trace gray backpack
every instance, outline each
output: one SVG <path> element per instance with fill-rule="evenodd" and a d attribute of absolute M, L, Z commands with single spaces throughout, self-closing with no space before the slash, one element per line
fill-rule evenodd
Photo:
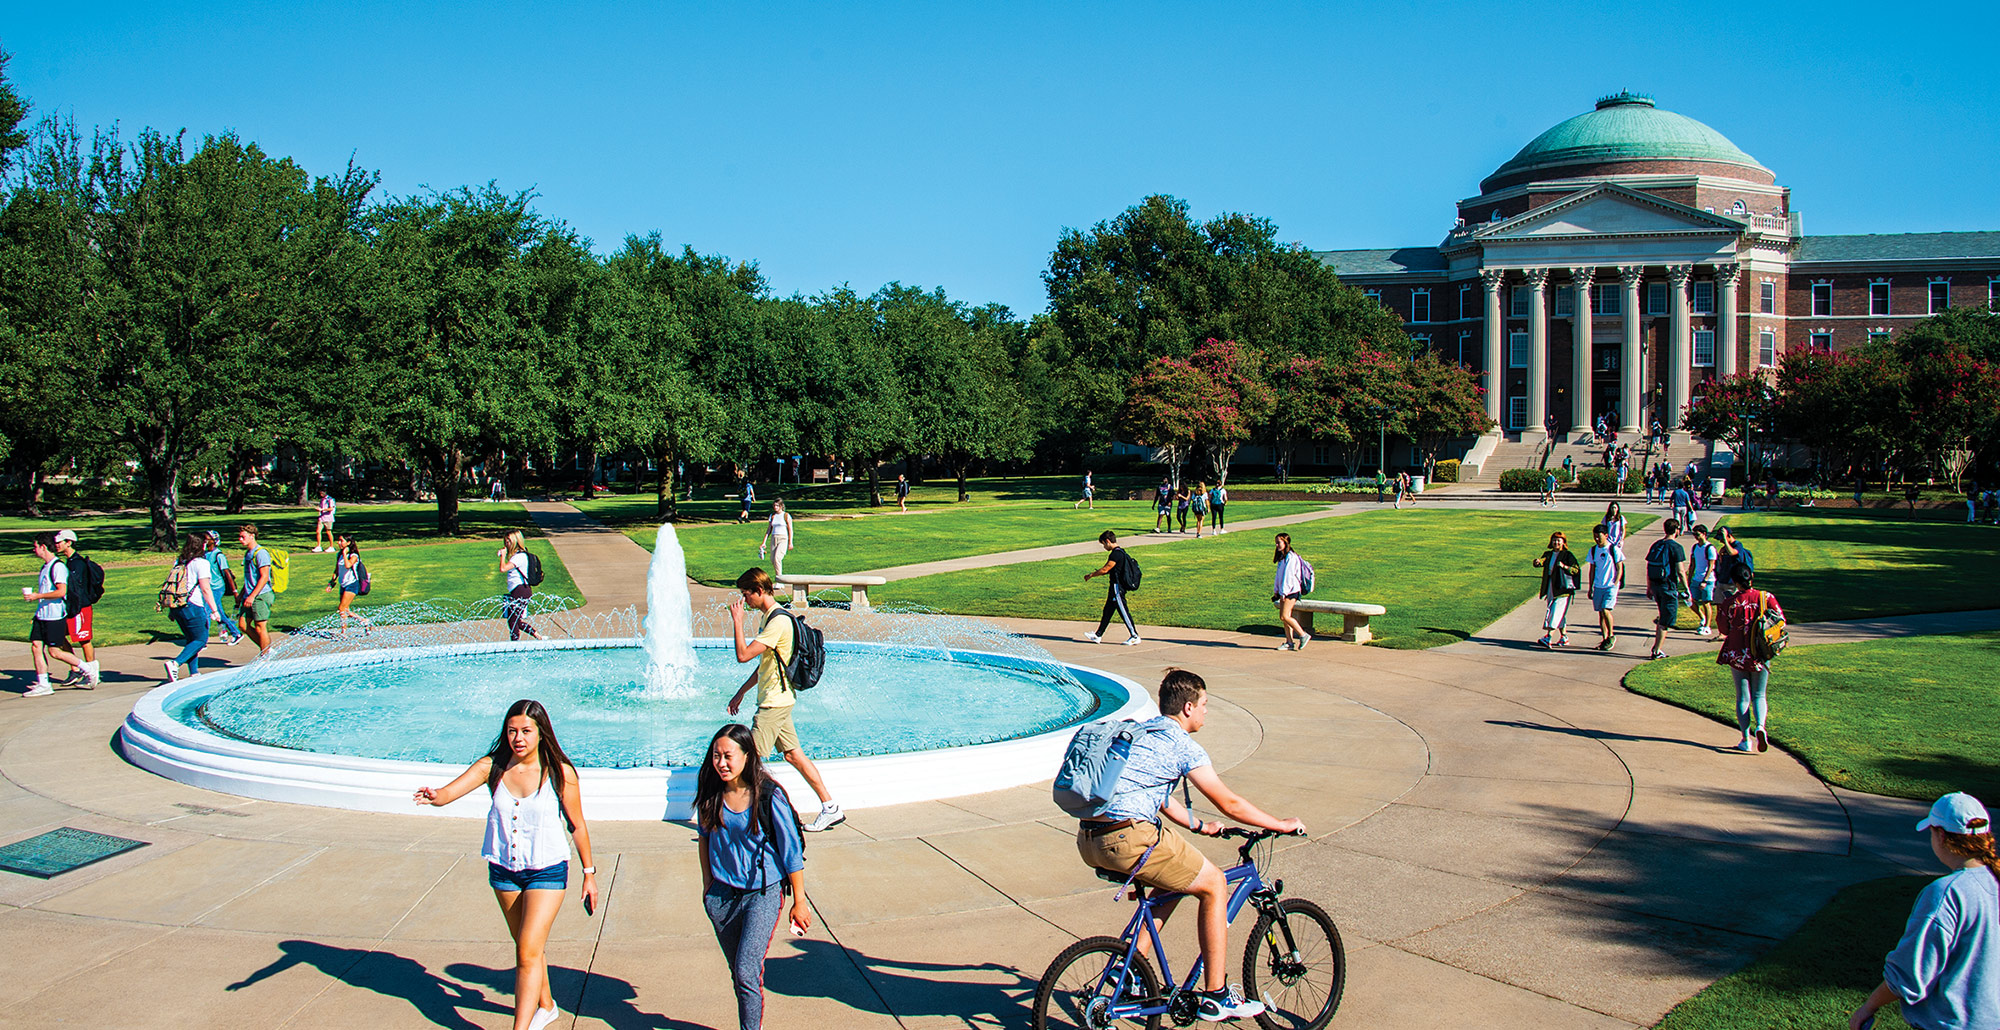
<path fill-rule="evenodd" d="M 1149 726 L 1134 720 L 1107 720 L 1087 724 L 1075 731 L 1054 783 L 1053 800 L 1067 814 L 1078 819 L 1097 818 L 1107 809 L 1118 781 L 1127 764 L 1133 743 L 1147 734 L 1165 731 L 1163 727 Z"/>

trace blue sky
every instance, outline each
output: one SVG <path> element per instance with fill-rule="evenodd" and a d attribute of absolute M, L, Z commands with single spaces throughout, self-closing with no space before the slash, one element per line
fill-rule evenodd
<path fill-rule="evenodd" d="M 1158 191 L 1185 198 L 1199 217 L 1240 210 L 1273 219 L 1281 237 L 1320 249 L 1437 243 L 1451 223 L 1454 203 L 1540 131 L 1627 87 L 1716 128 L 1777 173 L 1811 233 L 2000 230 L 2000 136 L 1991 110 L 2000 77 L 1989 51 L 2000 22 L 1991 4 L 1867 5 L 1455 4 L 930 3 L 926 4 L 125 4 L 18 6 L 0 25 L 10 79 L 41 114 L 62 113 L 90 125 L 235 132 L 324 175 L 352 160 L 381 172 L 386 195 L 488 182 L 538 192 L 537 208 L 612 251 L 626 234 L 659 231 L 668 242 L 757 262 L 777 293 L 814 293 L 844 282 L 865 293 L 892 279 L 1031 314 L 1046 306 L 1039 275 L 1063 226 L 1087 227 Z"/>

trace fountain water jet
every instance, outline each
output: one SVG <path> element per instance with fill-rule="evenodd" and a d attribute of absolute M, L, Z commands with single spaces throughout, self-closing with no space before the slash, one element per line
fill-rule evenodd
<path fill-rule="evenodd" d="M 671 523 L 659 527 L 647 577 L 647 612 L 643 621 L 644 683 L 650 696 L 669 698 L 688 697 L 692 692 L 691 683 L 697 661 L 692 643 L 693 633 L 692 605 L 686 579 L 685 556 Z"/>

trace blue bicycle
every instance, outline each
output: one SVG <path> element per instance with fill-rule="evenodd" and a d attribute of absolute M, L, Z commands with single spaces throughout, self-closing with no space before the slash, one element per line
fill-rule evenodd
<path fill-rule="evenodd" d="M 1245 946 L 1241 976 L 1244 997 L 1264 1000 L 1266 1011 L 1255 1019 L 1268 1030 L 1318 1030 L 1331 1019 L 1344 993 L 1345 955 L 1339 932 L 1330 917 L 1317 904 L 1301 898 L 1282 898 L 1283 880 L 1264 881 L 1258 867 L 1269 865 L 1269 852 L 1261 862 L 1252 855 L 1256 847 L 1286 833 L 1230 827 L 1221 836 L 1243 839 L 1238 864 L 1224 872 L 1231 889 L 1226 912 L 1231 922 L 1247 902 L 1260 913 Z M 1176 893 L 1156 890 L 1141 893 L 1137 909 L 1121 937 L 1099 936 L 1080 940 L 1059 954 L 1041 978 L 1033 1006 L 1034 1030 L 1071 1027 L 1100 1030 L 1116 1027 L 1160 1028 L 1163 1015 L 1182 1027 L 1196 1022 L 1196 986 L 1203 979 L 1203 960 L 1196 958 L 1184 979 L 1175 985 L 1153 910 Z M 1166 986 L 1138 945 L 1147 939 L 1165 974 Z M 1101 878 L 1124 885 L 1131 883 L 1123 874 L 1098 871 Z"/>

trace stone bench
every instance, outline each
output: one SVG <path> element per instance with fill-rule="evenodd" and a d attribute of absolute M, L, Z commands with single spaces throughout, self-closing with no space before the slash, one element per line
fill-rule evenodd
<path fill-rule="evenodd" d="M 1294 603 L 1293 610 L 1296 618 L 1309 635 L 1314 632 L 1314 613 L 1340 614 L 1344 619 L 1343 630 L 1335 639 L 1356 644 L 1365 644 L 1372 639 L 1369 621 L 1371 617 L 1385 615 L 1387 609 L 1380 605 L 1363 603 L 1313 600 L 1301 598 Z"/>
<path fill-rule="evenodd" d="M 792 588 L 792 607 L 803 612 L 808 606 L 808 595 L 817 587 L 845 587 L 851 590 L 850 610 L 859 612 L 872 610 L 867 595 L 867 587 L 886 585 L 887 579 L 879 576 L 839 575 L 786 575 L 775 577 L 774 583 Z"/>

